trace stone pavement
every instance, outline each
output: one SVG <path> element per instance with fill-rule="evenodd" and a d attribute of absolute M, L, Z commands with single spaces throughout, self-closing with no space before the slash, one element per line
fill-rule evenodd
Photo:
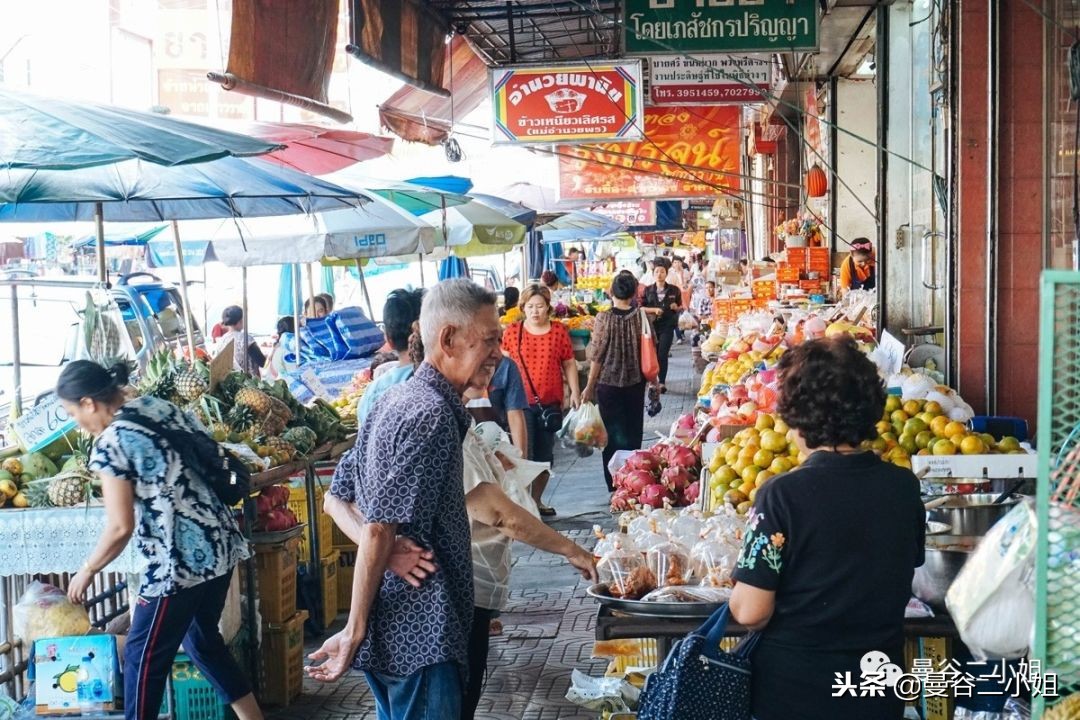
<path fill-rule="evenodd" d="M 501 636 L 492 638 L 485 691 L 476 717 L 488 720 L 551 720 L 596 718 L 597 714 L 575 705 L 565 699 L 573 668 L 594 676 L 602 676 L 608 661 L 591 659 L 597 605 L 585 595 L 585 582 L 562 558 L 516 543 L 510 598 L 501 618 L 505 629 Z M 582 545 L 591 546 L 593 524 L 613 529 L 613 517 L 608 511 L 608 494 L 604 485 L 599 452 L 585 459 L 557 447 L 555 471 L 545 500 L 560 512 L 549 524 Z M 271 720 L 304 720 L 315 717 L 330 720 L 374 720 L 376 716 L 366 683 L 359 674 L 351 674 L 334 685 L 324 686 L 305 679 L 304 694 L 288 707 L 267 711 Z M 662 396 L 663 411 L 655 418 L 646 418 L 646 445 L 657 438 L 656 432 L 665 434 L 675 418 L 693 408 L 698 380 L 692 371 L 688 344 L 673 346 L 667 394 Z M 308 646 L 317 647 L 319 643 L 308 637 Z"/>

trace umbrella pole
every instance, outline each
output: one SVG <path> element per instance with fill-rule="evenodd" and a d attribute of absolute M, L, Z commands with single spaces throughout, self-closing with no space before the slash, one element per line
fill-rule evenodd
<path fill-rule="evenodd" d="M 97 240 L 97 258 L 99 282 L 104 284 L 108 281 L 106 262 L 103 211 L 103 206 L 101 202 L 97 202 L 95 206 L 94 220 L 95 220 Z"/>
<path fill-rule="evenodd" d="M 242 292 L 242 315 L 244 323 L 244 331 L 242 335 L 242 341 L 247 343 L 249 338 L 248 329 L 250 319 L 248 315 L 248 276 L 247 265 L 241 266 Z M 245 346 L 243 357 L 243 371 L 250 374 L 250 354 Z"/>
<path fill-rule="evenodd" d="M 374 318 L 372 306 L 361 259 L 357 258 L 355 261 L 355 265 L 357 269 L 361 286 L 368 312 L 369 320 Z"/>
<path fill-rule="evenodd" d="M 11 288 L 11 304 L 13 341 L 12 352 L 13 385 L 12 404 L 12 418 L 22 417 L 21 386 L 21 356 L 18 295 L 18 286 L 13 284 Z"/>
<path fill-rule="evenodd" d="M 182 251 L 182 247 L 177 220 L 172 220 L 172 227 L 177 261 L 180 277 L 180 288 L 181 296 L 184 307 L 184 315 L 188 345 L 189 360 L 194 364 L 196 357 L 196 345 L 194 339 L 193 324 L 193 315 L 189 298 L 187 278 Z"/>
<path fill-rule="evenodd" d="M 296 367 L 299 368 L 301 364 L 301 358 L 302 344 L 301 335 L 302 303 L 301 274 L 299 264 L 293 264 L 294 288 L 293 286 L 294 304 L 294 318 Z"/>
<path fill-rule="evenodd" d="M 315 291 L 313 270 L 311 262 L 305 265 L 306 269 L 308 293 L 311 303 L 311 310 L 313 314 L 315 310 L 314 305 Z"/>
<path fill-rule="evenodd" d="M 423 263 L 423 254 L 418 254 L 420 273 L 421 288 L 425 288 L 425 283 Z"/>

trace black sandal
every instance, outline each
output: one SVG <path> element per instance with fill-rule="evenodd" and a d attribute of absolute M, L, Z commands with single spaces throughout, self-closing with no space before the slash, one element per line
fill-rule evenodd
<path fill-rule="evenodd" d="M 545 505 L 539 505 L 538 507 L 540 515 L 543 517 L 552 517 L 557 515 L 557 511 L 552 507 Z"/>

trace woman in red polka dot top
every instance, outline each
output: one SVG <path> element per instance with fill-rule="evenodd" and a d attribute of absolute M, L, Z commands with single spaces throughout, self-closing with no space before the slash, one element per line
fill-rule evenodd
<path fill-rule="evenodd" d="M 524 381 L 527 400 L 530 404 L 525 413 L 528 432 L 529 460 L 552 463 L 555 428 L 550 427 L 552 413 L 561 413 L 564 397 L 564 378 L 570 389 L 570 401 L 573 407 L 580 405 L 580 391 L 578 371 L 568 330 L 562 323 L 552 321 L 551 292 L 541 285 L 535 284 L 525 288 L 520 297 L 519 305 L 525 317 L 524 321 L 515 323 L 508 328 L 503 339 L 503 349 L 517 365 Z M 543 516 L 555 515 L 555 510 L 543 504 L 541 500 L 548 478 L 546 472 L 532 484 L 532 493 Z"/>

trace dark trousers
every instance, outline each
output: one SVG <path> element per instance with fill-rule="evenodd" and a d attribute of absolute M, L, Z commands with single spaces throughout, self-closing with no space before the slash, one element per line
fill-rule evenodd
<path fill-rule="evenodd" d="M 656 330 L 657 353 L 658 357 L 659 368 L 658 383 L 665 384 L 668 370 L 669 356 L 672 347 L 674 336 L 674 328 L 663 330 Z"/>
<path fill-rule="evenodd" d="M 225 702 L 231 704 L 252 692 L 248 679 L 231 655 L 218 628 L 232 576 L 231 572 L 217 578 L 163 597 L 138 598 L 124 653 L 125 720 L 150 720 L 158 717 L 168 677 L 181 641 L 185 651 Z"/>
<path fill-rule="evenodd" d="M 498 611 L 474 606 L 474 617 L 468 644 L 468 675 L 462 707 L 461 720 L 473 720 L 482 693 L 486 672 L 490 641 L 490 629 L 491 621 L 498 615 Z"/>
<path fill-rule="evenodd" d="M 542 410 L 537 406 L 529 406 L 524 410 L 528 439 L 528 459 L 538 462 L 553 463 L 553 452 L 555 441 L 555 431 L 548 431 L 544 429 L 541 419 Z"/>
<path fill-rule="evenodd" d="M 608 468 L 608 464 L 617 450 L 635 450 L 641 447 L 643 439 L 644 404 L 646 383 L 642 382 L 625 388 L 602 384 L 597 385 L 597 399 L 600 413 L 608 433 L 608 443 L 603 452 L 604 475 L 609 491 L 614 489 L 612 476 Z M 666 366 L 666 361 L 661 360 L 661 373 Z"/>

